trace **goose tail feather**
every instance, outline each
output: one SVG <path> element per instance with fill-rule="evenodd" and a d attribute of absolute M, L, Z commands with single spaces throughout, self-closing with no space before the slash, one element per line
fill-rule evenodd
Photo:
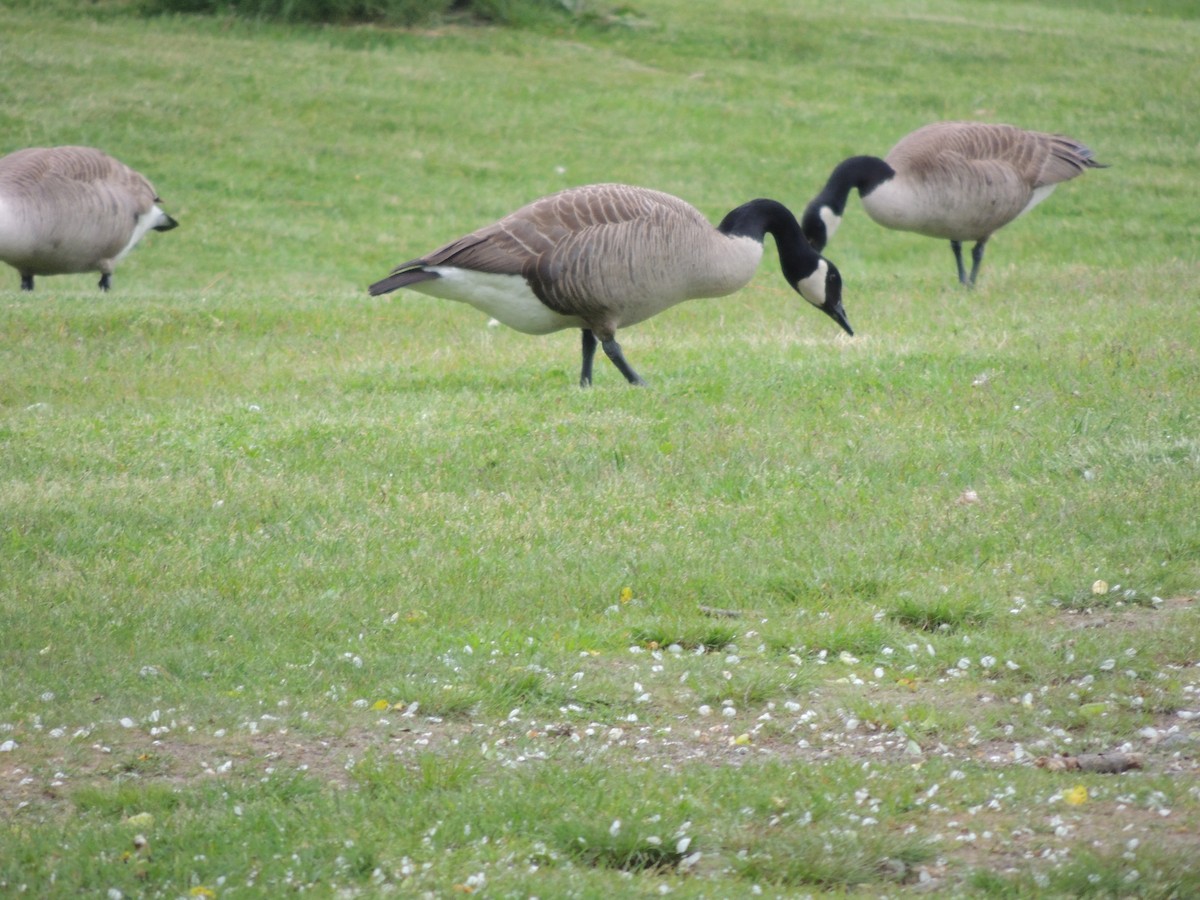
<path fill-rule="evenodd" d="M 372 296 L 378 296 L 395 290 L 440 277 L 437 273 L 420 268 L 401 268 L 383 279 L 370 285 L 368 293 Z"/>

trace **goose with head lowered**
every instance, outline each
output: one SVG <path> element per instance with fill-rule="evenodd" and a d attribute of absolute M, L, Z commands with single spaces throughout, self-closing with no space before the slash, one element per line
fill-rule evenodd
<path fill-rule="evenodd" d="M 540 335 L 573 327 L 582 331 L 581 387 L 590 385 L 597 342 L 630 384 L 645 384 L 626 359 L 615 337 L 618 329 L 641 322 L 682 301 L 731 295 L 749 282 L 762 259 L 764 234 L 773 234 L 785 279 L 802 297 L 835 320 L 848 334 L 853 334 L 842 307 L 840 275 L 836 267 L 811 248 L 792 212 L 776 201 L 759 198 L 732 210 L 715 229 L 698 210 L 675 196 L 650 189 L 618 184 L 599 184 L 567 189 L 537 200 L 491 224 L 395 268 L 391 275 L 369 286 L 372 296 L 406 287 L 442 299 L 466 302 L 519 332 Z"/>
<path fill-rule="evenodd" d="M 60 146 L 19 150 L 0 159 L 0 259 L 18 270 L 23 290 L 33 290 L 35 276 L 100 271 L 99 288 L 109 290 L 115 264 L 133 248 L 149 230 L 167 231 L 179 224 L 159 207 L 160 201 L 151 183 L 142 175 L 107 154 L 90 147 Z"/>
<path fill-rule="evenodd" d="M 881 226 L 950 240 L 961 284 L 974 285 L 990 235 L 1043 201 L 1059 183 L 1075 178 L 1089 168 L 1102 168 L 1088 147 L 1064 135 L 1024 130 L 1010 125 L 967 122 L 941 122 L 922 127 L 901 139 L 883 159 L 871 156 L 852 156 L 835 167 L 821 193 L 808 204 L 802 218 L 803 231 L 818 252 L 822 251 L 838 227 L 851 189 L 858 189 L 865 211 Z M 969 277 L 962 259 L 963 241 L 975 241 Z"/>

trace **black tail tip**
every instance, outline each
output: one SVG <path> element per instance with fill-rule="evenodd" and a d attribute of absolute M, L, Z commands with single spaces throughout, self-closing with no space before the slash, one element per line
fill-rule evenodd
<path fill-rule="evenodd" d="M 418 267 L 407 268 L 401 267 L 387 277 L 370 285 L 368 293 L 372 296 L 376 296 L 440 277 L 437 273 Z"/>

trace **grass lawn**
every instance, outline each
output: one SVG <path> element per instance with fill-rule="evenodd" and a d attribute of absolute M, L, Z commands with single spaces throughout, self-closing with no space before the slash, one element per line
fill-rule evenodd
<path fill-rule="evenodd" d="M 1200 896 L 1200 219 L 1197 214 L 1200 13 L 1184 1 L 996 3 L 961 0 L 733 3 L 638 0 L 612 22 L 559 30 L 291 28 L 225 19 L 137 18 L 123 0 L 87 5 L 0 4 L 0 151 L 73 142 L 99 146 L 149 175 L 180 228 L 146 238 L 100 293 L 94 275 L 45 277 L 23 294 L 14 270 L 0 270 L 0 890 L 33 896 L 533 896 Z M 827 255 L 842 271 L 851 339 L 784 284 L 771 246 L 751 286 L 729 298 L 685 304 L 619 335 L 648 389 L 634 389 L 601 357 L 592 390 L 578 389 L 578 333 L 531 337 L 492 326 L 473 309 L 405 292 L 370 299 L 365 288 L 395 266 L 561 186 L 618 180 L 678 193 L 713 219 L 759 195 L 800 210 L 844 156 L 885 151 L 918 125 L 954 117 L 1069 133 L 1110 165 L 1071 182 L 991 241 L 976 291 L 960 289 L 947 243 L 875 227 L 854 198 Z M 1061 758 L 1117 753 L 1130 769 L 1108 774 L 1060 768 Z"/>

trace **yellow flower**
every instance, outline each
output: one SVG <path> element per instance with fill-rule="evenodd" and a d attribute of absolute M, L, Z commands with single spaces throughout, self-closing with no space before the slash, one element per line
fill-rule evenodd
<path fill-rule="evenodd" d="M 745 746 L 751 744 L 751 739 L 749 733 L 744 733 L 734 738 L 732 742 L 735 746 Z"/>
<path fill-rule="evenodd" d="M 1086 787 L 1082 785 L 1077 785 L 1063 793 L 1063 798 L 1066 803 L 1070 805 L 1076 806 L 1084 804 L 1088 798 L 1088 793 Z"/>
<path fill-rule="evenodd" d="M 191 887 L 190 891 L 190 895 L 194 897 L 210 898 L 214 898 L 218 895 L 211 889 L 202 885 Z"/>
<path fill-rule="evenodd" d="M 631 587 L 627 586 L 622 588 L 620 595 L 620 603 L 629 603 L 633 598 L 633 591 Z"/>
<path fill-rule="evenodd" d="M 372 709 L 376 711 L 383 711 L 388 710 L 391 706 L 390 702 L 386 699 L 382 699 L 377 701 L 372 705 Z"/>

